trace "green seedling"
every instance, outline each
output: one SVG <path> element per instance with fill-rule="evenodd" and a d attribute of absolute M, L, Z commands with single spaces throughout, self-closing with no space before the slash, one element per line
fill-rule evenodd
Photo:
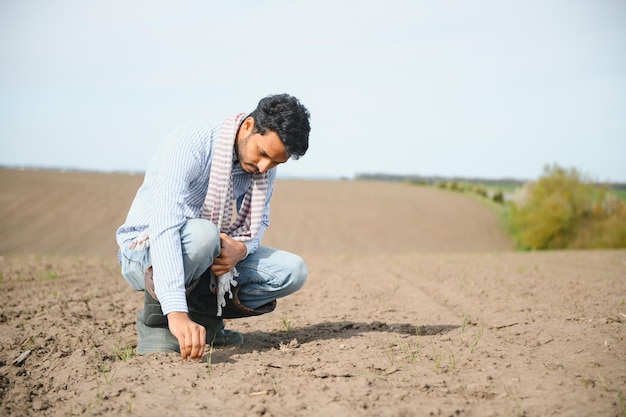
<path fill-rule="evenodd" d="M 206 360 L 207 364 L 207 372 L 209 377 L 211 376 L 212 368 L 212 357 L 214 350 L 214 344 L 217 333 L 213 334 L 213 338 L 209 344 L 209 350 L 207 354 Z"/>
<path fill-rule="evenodd" d="M 471 353 L 473 353 L 475 350 L 479 341 L 482 336 L 484 328 L 484 326 L 482 326 L 479 331 L 477 331 L 475 340 L 473 344 L 471 349 Z"/>
<path fill-rule="evenodd" d="M 28 350 L 33 346 L 35 342 L 41 335 L 41 333 L 38 333 L 37 335 L 29 337 L 28 339 L 23 342 L 21 346 L 22 350 Z"/>
<path fill-rule="evenodd" d="M 115 353 L 116 357 L 123 361 L 133 358 L 136 356 L 136 352 L 134 348 L 130 346 L 125 346 L 118 349 Z"/>
<path fill-rule="evenodd" d="M 393 346 L 389 346 L 389 347 L 387 350 L 387 356 L 390 362 L 390 365 L 395 365 L 395 358 L 393 350 Z"/>
<path fill-rule="evenodd" d="M 100 390 L 98 386 L 98 390 L 96 394 L 96 404 L 99 405 L 102 403 L 103 397 L 104 397 L 102 392 Z"/>
<path fill-rule="evenodd" d="M 439 373 L 441 368 L 441 364 L 443 357 L 443 350 L 438 353 L 436 352 L 434 346 L 433 348 L 433 359 L 435 364 L 434 371 L 435 373 Z"/>
<path fill-rule="evenodd" d="M 414 364 L 418 362 L 418 355 L 420 350 L 419 346 L 415 348 L 411 347 L 410 343 L 404 344 L 402 342 L 398 336 L 396 336 L 396 343 L 402 355 L 405 359 L 409 360 Z"/>
<path fill-rule="evenodd" d="M 520 398 L 516 398 L 515 403 L 516 401 L 516 415 L 517 417 L 521 417 L 525 416 L 525 412 L 523 411 Z"/>
<path fill-rule="evenodd" d="M 598 378 L 604 389 L 607 393 L 609 390 L 609 389 L 605 380 L 602 376 L 599 371 L 599 369 L 596 369 L 597 374 Z"/>
<path fill-rule="evenodd" d="M 276 395 L 278 394 L 278 389 L 276 381 L 273 377 L 270 376 L 270 377 L 272 384 L 272 389 L 267 391 L 269 392 L 273 391 L 273 394 Z"/>
<path fill-rule="evenodd" d="M 55 271 L 46 271 L 48 272 L 43 272 L 38 274 L 37 277 L 40 281 L 45 281 L 54 280 L 58 278 L 59 274 Z"/>
<path fill-rule="evenodd" d="M 377 379 L 384 380 L 382 381 L 387 381 L 387 377 L 386 376 L 379 373 L 376 373 L 372 371 L 368 370 L 366 370 L 365 372 L 364 370 L 364 375 L 367 376 Z"/>
<path fill-rule="evenodd" d="M 591 385 L 593 386 L 593 381 L 590 380 L 586 378 L 582 375 L 580 375 L 580 378 L 582 386 L 586 389 Z"/>
<path fill-rule="evenodd" d="M 123 346 L 120 339 L 115 345 L 109 343 L 114 356 L 116 360 L 126 361 L 127 360 L 135 357 L 136 355 L 135 349 L 131 346 Z"/>
<path fill-rule="evenodd" d="M 448 352 L 450 369 L 456 369 L 456 359 L 454 354 L 449 348 Z"/>
<path fill-rule="evenodd" d="M 107 368 L 105 364 L 103 359 L 100 356 L 99 352 L 96 349 L 95 353 L 99 363 L 98 364 L 99 371 L 100 371 L 104 379 L 106 385 L 109 385 L 112 381 L 115 373 L 111 368 Z"/>
<path fill-rule="evenodd" d="M 209 377 L 211 376 L 212 368 L 212 356 L 214 349 L 212 342 L 209 346 L 209 348 L 206 359 L 207 365 L 207 373 Z"/>
<path fill-rule="evenodd" d="M 292 326 L 291 322 L 286 319 L 282 318 L 281 321 L 283 328 L 284 331 L 288 333 L 290 333 L 292 330 Z"/>

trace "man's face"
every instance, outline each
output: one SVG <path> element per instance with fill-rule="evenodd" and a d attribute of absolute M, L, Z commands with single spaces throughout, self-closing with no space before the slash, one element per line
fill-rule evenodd
<path fill-rule="evenodd" d="M 263 136 L 259 133 L 254 133 L 254 120 L 250 117 L 245 120 L 240 128 L 237 136 L 236 147 L 237 156 L 240 164 L 243 170 L 252 174 L 259 173 L 263 173 L 279 164 L 286 162 L 289 158 L 285 151 L 284 145 L 276 133 L 268 130 Z"/>

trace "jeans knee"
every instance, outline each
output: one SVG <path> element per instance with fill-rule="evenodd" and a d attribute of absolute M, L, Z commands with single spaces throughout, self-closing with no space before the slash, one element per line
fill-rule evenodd
<path fill-rule="evenodd" d="M 216 226 L 210 221 L 203 219 L 189 219 L 181 232 L 181 241 L 184 253 L 190 261 L 210 262 L 219 255 L 220 245 L 219 246 L 220 239 L 219 232 Z"/>
<path fill-rule="evenodd" d="M 290 275 L 289 286 L 292 292 L 299 290 L 304 284 L 308 276 L 308 268 L 304 260 L 300 256 L 294 255 L 290 262 L 289 267 L 291 272 Z"/>

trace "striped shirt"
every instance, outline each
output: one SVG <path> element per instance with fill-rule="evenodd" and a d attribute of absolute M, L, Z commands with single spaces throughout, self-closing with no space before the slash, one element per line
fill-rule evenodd
<path fill-rule="evenodd" d="M 172 312 L 188 312 L 186 299 L 180 231 L 187 219 L 199 218 L 208 188 L 208 182 L 215 143 L 219 133 L 220 126 L 212 127 L 205 121 L 177 129 L 163 143 L 146 171 L 144 180 L 133 201 L 125 222 L 116 232 L 116 239 L 119 247 L 125 247 L 144 230 L 150 227 L 150 247 L 155 289 L 164 314 Z M 249 255 L 256 250 L 269 223 L 270 205 L 276 173 L 276 169 L 271 169 L 268 173 L 268 191 L 260 227 L 258 233 L 252 240 L 244 242 Z M 252 181 L 252 174 L 246 173 L 235 159 L 236 155 L 233 151 L 233 194 L 239 208 Z"/>

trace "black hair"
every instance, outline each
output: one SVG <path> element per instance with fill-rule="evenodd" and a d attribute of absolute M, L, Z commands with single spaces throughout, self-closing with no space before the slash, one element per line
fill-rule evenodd
<path fill-rule="evenodd" d="M 298 99 L 287 94 L 280 94 L 276 95 L 270 95 L 260 100 L 257 107 L 249 116 L 254 119 L 254 130 L 262 135 L 269 130 L 275 132 L 283 143 L 288 156 L 294 159 L 297 159 L 305 154 L 308 148 L 308 141 L 310 129 L 310 115 L 307 109 L 300 103 Z"/>

